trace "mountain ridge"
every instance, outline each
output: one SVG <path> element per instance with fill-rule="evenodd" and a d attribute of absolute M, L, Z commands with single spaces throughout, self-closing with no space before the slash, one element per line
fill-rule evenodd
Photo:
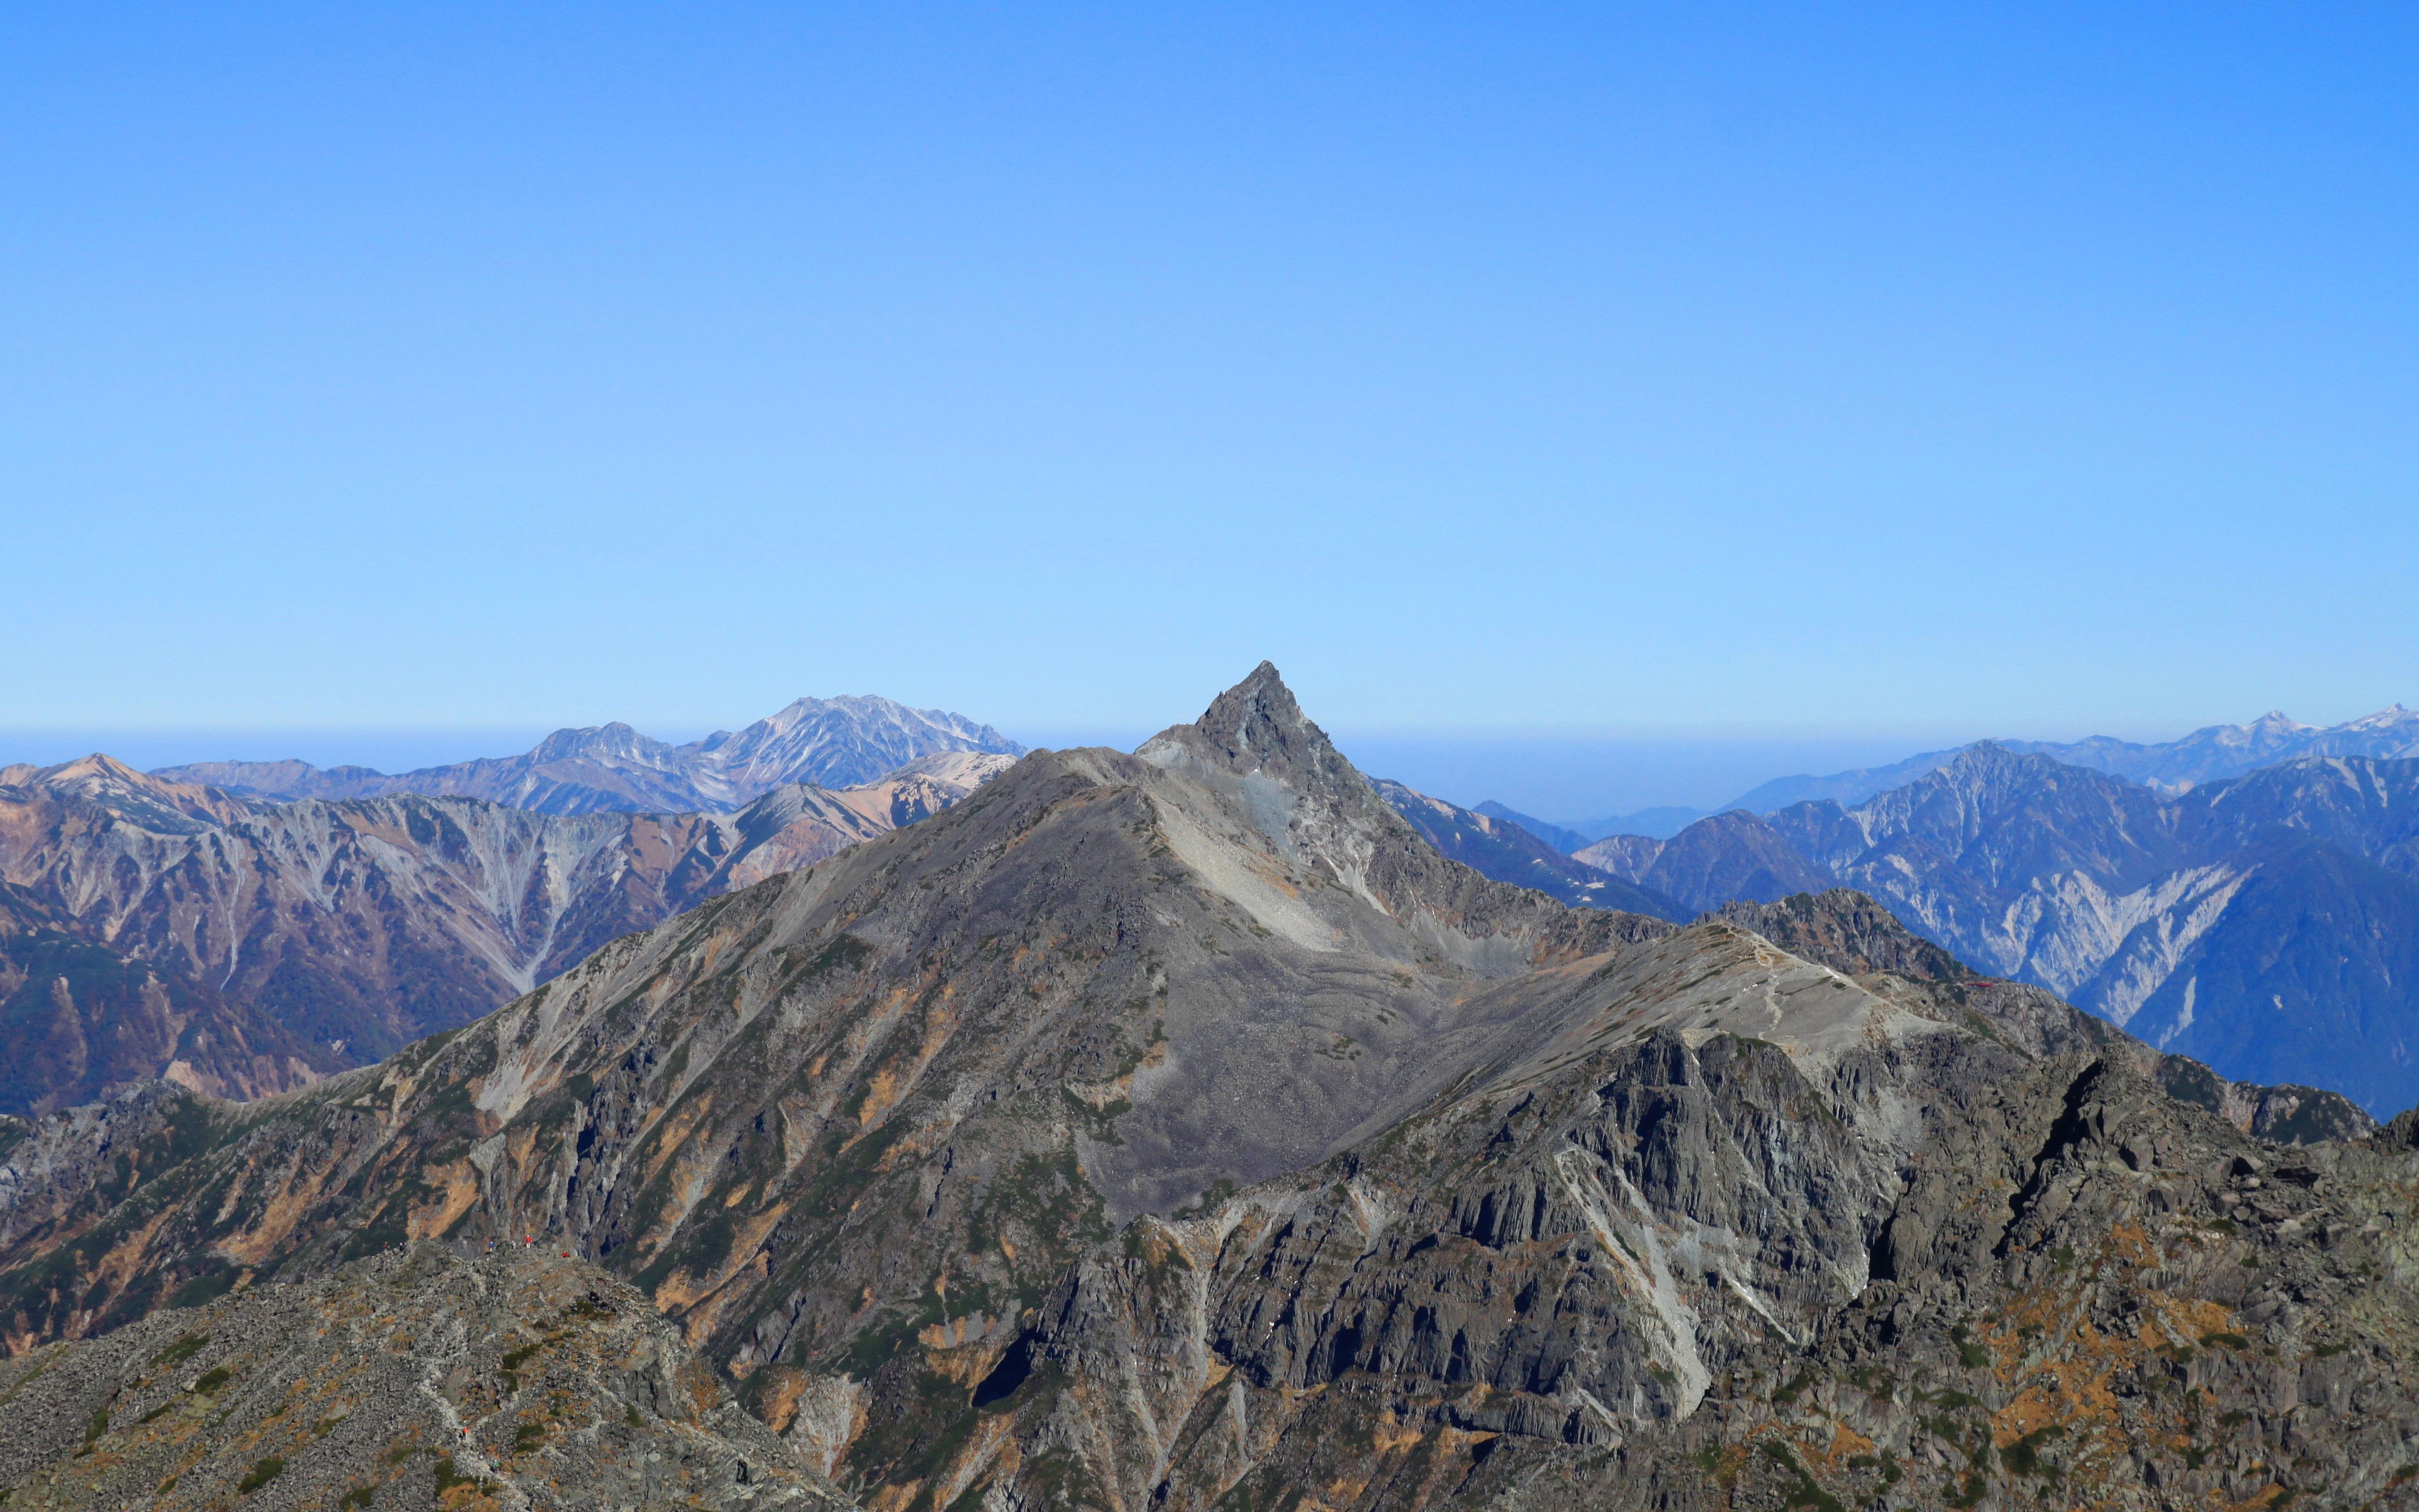
<path fill-rule="evenodd" d="M 1566 856 L 1518 821 L 1464 810 L 1390 779 L 1371 779 L 1379 793 L 1439 853 L 1495 879 L 1542 891 L 1569 905 L 1620 909 L 1685 923 L 1689 911 L 1669 896 Z"/>
<path fill-rule="evenodd" d="M 1845 807 L 1908 783 L 1952 762 L 1977 746 L 1990 745 L 2021 754 L 2040 754 L 2067 765 L 2103 772 L 2174 795 L 2209 782 L 2240 777 L 2261 768 L 2314 756 L 2348 756 L 2391 759 L 2419 758 L 2419 713 L 2398 704 L 2325 728 L 2304 725 L 2275 710 L 2245 725 L 2211 725 L 2166 742 L 2140 743 L 2103 735 L 2062 743 L 1995 737 L 1918 754 L 1892 764 L 1816 777 L 1802 775 L 1772 779 L 1722 807 L 1766 814 L 1800 802 L 1831 799 Z"/>
<path fill-rule="evenodd" d="M 803 698 L 739 731 L 720 731 L 678 747 L 654 739 L 623 723 L 556 731 L 521 756 L 479 759 L 391 775 L 354 765 L 322 769 L 300 761 L 201 763 L 161 768 L 155 778 L 279 801 L 368 797 L 405 793 L 469 796 L 547 813 L 736 811 L 776 787 L 800 783 L 836 789 L 871 782 L 921 758 L 955 752 L 1021 755 L 1025 749 L 993 728 L 944 710 L 916 709 L 874 696 L 845 695 L 830 700 Z"/>
<path fill-rule="evenodd" d="M 2365 756 L 2381 760 L 2419 757 L 2419 713 L 2398 704 L 2326 728 L 2303 725 L 2274 710 L 2245 725 L 2210 725 L 2168 742 L 2140 743 L 2098 735 L 2069 743 L 1995 737 L 1921 752 L 1895 762 L 1824 775 L 1797 774 L 1770 779 L 1713 809 L 1671 805 L 1592 821 L 1555 822 L 1538 819 L 1489 799 L 1474 806 L 1472 811 L 1518 825 L 1565 855 L 1574 855 L 1590 844 L 1625 834 L 1667 841 L 1695 821 L 1738 809 L 1763 816 L 1797 803 L 1830 799 L 1849 808 L 1937 770 L 1977 746 L 1992 745 L 2022 754 L 2043 754 L 2065 764 L 2110 773 L 2170 794 L 2309 756 Z"/>

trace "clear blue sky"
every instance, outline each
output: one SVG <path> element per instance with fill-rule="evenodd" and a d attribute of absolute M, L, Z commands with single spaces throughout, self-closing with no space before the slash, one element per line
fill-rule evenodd
<path fill-rule="evenodd" d="M 803 692 L 877 691 L 1041 733 L 1154 729 L 1270 656 L 1331 726 L 1369 732 L 1788 733 L 1904 749 L 1934 734 L 2165 734 L 2278 706 L 2317 720 L 2418 698 L 2419 12 L 2406 7 L 1150 8 L 410 7 L 9 8 L 0 19 L 1 728 L 536 729 L 619 717 L 670 734 L 743 722 Z"/>

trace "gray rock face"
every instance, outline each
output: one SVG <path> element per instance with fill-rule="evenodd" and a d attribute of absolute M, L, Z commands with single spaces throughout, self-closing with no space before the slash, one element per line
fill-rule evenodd
<path fill-rule="evenodd" d="M 473 1262 L 427 1245 L 361 1261 L 302 1286 L 263 1286 L 193 1308 L 163 1311 L 103 1339 L 32 1350 L 0 1365 L 0 1482 L 12 1508 L 102 1508 L 505 1507 L 536 1511 L 663 1505 L 840 1510 L 853 1504 L 729 1396 L 638 1292 L 583 1262 L 516 1245 Z"/>
<path fill-rule="evenodd" d="M 991 728 L 945 711 L 911 709 L 886 698 L 848 696 L 827 701 L 805 698 L 738 732 L 720 731 L 697 742 L 675 746 L 646 737 L 624 723 L 558 731 L 526 754 L 483 759 L 390 776 L 354 765 L 323 770 L 299 761 L 203 763 L 162 769 L 154 775 L 168 781 L 222 788 L 238 795 L 278 800 L 361 798 L 398 794 L 465 796 L 555 814 L 732 812 L 783 785 L 843 788 L 868 783 L 920 759 L 957 752 L 1019 756 L 1025 749 Z"/>
<path fill-rule="evenodd" d="M 1949 989 L 1952 999 L 1972 1011 L 1992 1033 L 2032 1057 L 2095 1056 L 2119 1059 L 2158 1083 L 2168 1095 L 2218 1115 L 2244 1132 L 2288 1144 L 2366 1138 L 2377 1127 L 2365 1112 L 2339 1093 L 2298 1085 L 2272 1086 L 2228 1081 L 2195 1059 L 2161 1052 L 2035 987 L 1979 976 L 1932 942 L 1916 936 L 1885 909 L 1862 894 L 1840 888 L 1818 896 L 1799 894 L 1764 906 L 1734 903 L 1718 916 L 1765 936 L 1795 954 L 1855 976 L 1880 972 Z"/>
<path fill-rule="evenodd" d="M 1810 975 L 1755 936 L 1709 923 L 1635 952 L 1679 969 L 1666 977 L 1642 961 L 1574 988 L 1564 1034 L 1452 1101 L 1314 1170 L 1242 1192 L 1198 1216 L 1141 1220 L 1073 1268 L 973 1402 L 990 1438 L 989 1471 L 1028 1492 L 1040 1456 L 1066 1456 L 1100 1504 L 1203 1509 L 1311 1494 L 1350 1507 L 2024 1506 L 2326 1505 L 2401 1505 L 2419 1437 L 2409 1342 L 2419 1325 L 2419 1264 L 2403 1231 L 2419 1160 L 2397 1136 L 2280 1150 L 2168 1094 L 2126 1055 L 2034 1054 L 1956 983 Z"/>

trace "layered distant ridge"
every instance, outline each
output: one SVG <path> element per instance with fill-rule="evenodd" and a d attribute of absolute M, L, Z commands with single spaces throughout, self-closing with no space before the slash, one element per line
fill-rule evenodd
<path fill-rule="evenodd" d="M 1869 891 L 1919 930 L 1986 971 L 2043 985 L 2154 1043 L 2247 1080 L 2333 1087 L 2382 1114 L 2419 1098 L 2419 760 L 2309 755 L 2171 795 L 2106 773 L 1983 742 L 1918 779 L 1850 807 L 1824 798 L 1760 815 L 1734 810 L 1701 822 L 1669 841 L 1617 836 L 1582 849 L 1575 858 L 1703 909 L 1843 884 Z"/>
<path fill-rule="evenodd" d="M 603 944 L 725 892 L 812 862 L 947 808 L 1011 764 L 1004 754 L 947 750 L 851 789 L 781 784 L 731 814 L 546 813 L 470 797 L 414 795 L 279 803 L 142 774 L 106 757 L 0 774 L 0 878 L 33 915 L 16 933 L 17 965 L 0 969 L 0 1045 L 20 1050 L 23 1089 L 0 1076 L 0 1108 L 40 1111 L 135 1076 L 175 1075 L 225 1096 L 283 1089 L 322 1071 L 378 1058 L 419 1036 L 460 1026 L 566 969 Z"/>
<path fill-rule="evenodd" d="M 920 759 L 960 753 L 1020 756 L 1025 748 L 992 728 L 944 710 L 914 709 L 880 697 L 846 696 L 827 701 L 806 697 L 738 732 L 720 732 L 684 746 L 656 741 L 622 723 L 560 731 L 522 756 L 482 759 L 390 776 L 355 765 L 322 769 L 302 762 L 208 762 L 161 769 L 155 775 L 168 781 L 216 787 L 237 795 L 280 800 L 356 798 L 399 794 L 468 796 L 547 813 L 734 811 L 777 787 L 797 783 L 835 789 L 870 782 Z"/>

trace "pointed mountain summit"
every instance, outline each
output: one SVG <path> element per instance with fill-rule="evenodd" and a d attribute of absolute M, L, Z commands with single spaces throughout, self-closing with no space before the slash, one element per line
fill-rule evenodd
<path fill-rule="evenodd" d="M 1175 748 L 1241 777 L 1262 774 L 1300 791 L 1320 789 L 1369 794 L 1367 780 L 1342 756 L 1323 731 L 1306 717 L 1272 662 L 1263 660 L 1246 678 L 1219 695 L 1195 723 L 1172 727 L 1140 748 L 1136 755 L 1170 765 L 1164 755 Z"/>
<path fill-rule="evenodd" d="M 1425 918 L 1438 929 L 1436 943 L 1471 968 L 1479 968 L 1479 953 L 1503 951 L 1515 938 L 1525 942 L 1484 970 L 1502 970 L 1527 964 L 1540 928 L 1555 935 L 1572 926 L 1561 909 L 1523 885 L 1506 885 L 1447 857 L 1347 758 L 1305 714 L 1273 665 L 1264 660 L 1246 678 L 1218 696 L 1195 723 L 1169 728 L 1136 749 L 1134 757 L 1213 791 L 1289 864 L 1308 867 L 1401 923 Z"/>

